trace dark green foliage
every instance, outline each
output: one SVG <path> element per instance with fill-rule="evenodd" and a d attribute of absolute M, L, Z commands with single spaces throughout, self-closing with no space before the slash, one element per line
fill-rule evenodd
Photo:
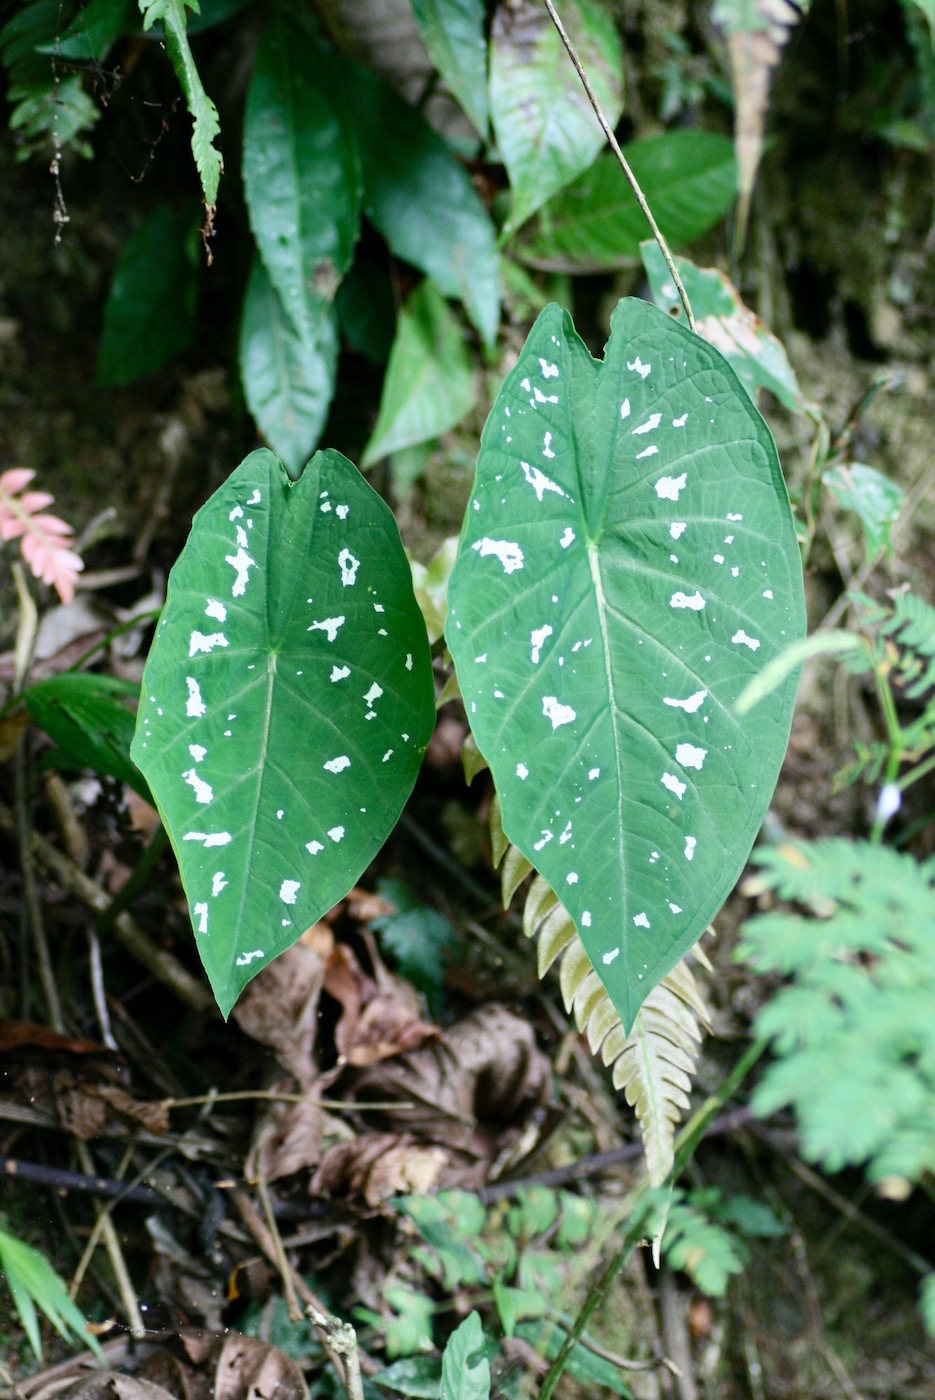
<path fill-rule="evenodd" d="M 91 673 L 64 673 L 32 685 L 24 692 L 23 698 L 34 721 L 59 747 L 44 756 L 44 766 L 70 769 L 87 767 L 131 786 L 144 800 L 151 802 L 152 798 L 144 778 L 130 758 L 130 749 L 136 722 L 135 715 L 122 700 L 139 701 L 139 686 L 108 676 Z"/>
<path fill-rule="evenodd" d="M 449 920 L 435 910 L 419 902 L 405 884 L 398 880 L 385 880 L 378 883 L 378 894 L 395 906 L 396 913 L 383 915 L 372 921 L 372 927 L 380 933 L 382 947 L 394 956 L 398 972 L 424 994 L 432 1017 L 437 1019 L 444 1005 L 444 980 L 446 964 L 458 956 L 462 946 Z"/>

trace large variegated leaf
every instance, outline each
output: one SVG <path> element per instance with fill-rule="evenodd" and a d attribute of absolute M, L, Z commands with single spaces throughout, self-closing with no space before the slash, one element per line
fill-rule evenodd
<path fill-rule="evenodd" d="M 426 631 L 413 595 L 410 571 L 391 512 L 350 463 L 337 452 L 318 452 L 295 483 L 271 451 L 252 452 L 196 516 L 188 544 L 170 576 L 168 600 L 145 671 L 133 758 L 150 783 L 177 855 L 201 957 L 224 1015 L 250 979 L 346 893 L 377 852 L 408 798 L 434 723 L 434 693 Z"/>
<path fill-rule="evenodd" d="M 604 362 L 593 361 L 566 314 L 553 305 L 540 316 L 489 417 L 449 596 L 447 635 L 474 735 L 491 768 L 501 800 L 505 833 L 559 895 L 628 1030 L 645 998 L 702 933 L 741 871 L 772 795 L 787 742 L 797 677 L 793 673 L 748 720 L 734 714 L 733 703 L 750 677 L 805 630 L 801 567 L 789 504 L 772 437 L 729 366 L 717 351 L 646 303 L 627 299 L 617 307 Z"/>

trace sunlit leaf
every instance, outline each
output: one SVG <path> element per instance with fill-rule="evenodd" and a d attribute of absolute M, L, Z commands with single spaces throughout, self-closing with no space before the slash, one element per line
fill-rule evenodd
<path fill-rule="evenodd" d="M 475 737 L 494 774 L 507 836 L 559 894 L 627 1029 L 646 996 L 702 933 L 741 871 L 770 800 L 787 742 L 797 675 L 788 676 L 746 723 L 737 719 L 732 705 L 748 679 L 805 629 L 801 564 L 787 496 L 771 434 L 719 353 L 651 306 L 629 299 L 617 306 L 604 362 L 592 361 L 566 313 L 552 306 L 540 316 L 488 419 L 450 592 L 446 635 Z"/>
<path fill-rule="evenodd" d="M 504 0 L 496 9 L 491 36 L 490 81 L 491 114 L 499 152 L 510 177 L 512 205 L 505 233 L 513 232 L 546 201 L 589 166 L 602 148 L 605 139 L 584 88 L 547 10 L 536 0 Z M 559 13 L 610 124 L 615 125 L 622 111 L 624 82 L 621 45 L 611 9 L 601 0 L 564 0 Z"/>
<path fill-rule="evenodd" d="M 442 1357 L 440 1400 L 489 1400 L 491 1379 L 490 1369 L 485 1350 L 485 1340 L 479 1315 L 475 1310 L 460 1324 L 450 1338 Z"/>
<path fill-rule="evenodd" d="M 905 493 L 899 485 L 875 469 L 862 463 L 852 462 L 827 471 L 822 479 L 840 506 L 857 514 L 861 524 L 868 561 L 873 561 L 882 551 L 889 559 L 892 555 L 892 528 L 898 518 L 905 501 Z"/>
<path fill-rule="evenodd" d="M 179 861 L 201 957 L 219 1005 L 226 1016 L 245 983 L 342 897 L 374 857 L 409 794 L 434 722 L 434 694 L 426 633 L 412 591 L 410 571 L 391 512 L 350 463 L 334 451 L 317 453 L 299 480 L 292 483 L 274 454 L 262 449 L 248 457 L 196 516 L 188 544 L 170 576 L 168 600 L 145 671 L 133 757 L 149 781 Z"/>

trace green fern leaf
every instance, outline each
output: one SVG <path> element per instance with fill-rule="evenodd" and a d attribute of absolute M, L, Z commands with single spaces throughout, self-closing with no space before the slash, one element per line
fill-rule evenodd
<path fill-rule="evenodd" d="M 640 1125 L 650 1183 L 660 1185 L 669 1175 L 673 1166 L 675 1129 L 687 1109 L 702 1027 L 708 1027 L 708 1015 L 687 959 L 683 959 L 644 1000 L 629 1035 L 589 959 L 571 917 L 546 881 L 537 873 L 529 889 L 523 915 L 524 934 L 537 942 L 538 973 L 541 979 L 556 960 L 560 960 L 560 988 L 567 1012 L 573 1013 L 580 1032 L 586 1035 L 591 1053 L 611 1069 L 614 1089 L 622 1090 Z M 528 861 L 504 836 L 497 801 L 491 807 L 491 840 L 495 863 L 501 866 L 503 906 L 508 907 L 520 883 L 535 870 Z"/>
<path fill-rule="evenodd" d="M 804 913 L 771 912 L 747 923 L 737 952 L 759 972 L 786 974 L 792 982 L 773 997 L 757 1018 L 756 1033 L 771 1041 L 776 1060 L 767 1070 L 753 1098 L 754 1111 L 764 1115 L 790 1105 L 798 1118 L 804 1155 L 834 1172 L 846 1166 L 863 1166 L 870 1181 L 899 1177 L 913 1183 L 935 1165 L 935 862 L 917 863 L 909 855 L 871 844 L 840 840 L 817 843 L 798 842 L 759 853 L 763 886 L 806 908 Z"/>
<path fill-rule="evenodd" d="M 193 122 L 192 151 L 201 182 L 204 199 L 210 216 L 216 204 L 218 186 L 223 167 L 222 155 L 213 143 L 221 131 L 216 107 L 205 91 L 196 67 L 187 36 L 186 7 L 196 13 L 200 12 L 200 0 L 138 0 L 144 28 L 149 30 L 156 21 L 163 24 L 167 51 L 184 93 Z"/>

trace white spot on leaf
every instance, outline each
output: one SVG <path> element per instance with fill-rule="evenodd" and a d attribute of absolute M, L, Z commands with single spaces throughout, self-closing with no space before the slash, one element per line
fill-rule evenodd
<path fill-rule="evenodd" d="M 312 623 L 307 629 L 309 632 L 317 630 L 325 631 L 328 642 L 333 643 L 337 636 L 338 631 L 345 621 L 344 615 L 336 617 L 323 619 Z"/>
<path fill-rule="evenodd" d="M 279 897 L 282 902 L 289 905 L 294 905 L 297 900 L 297 894 L 300 888 L 300 882 L 295 880 L 289 880 L 287 879 L 282 881 L 279 893 Z"/>
<path fill-rule="evenodd" d="M 684 413 L 680 418 L 672 420 L 672 428 L 681 428 L 685 426 L 687 420 L 688 414 Z"/>
<path fill-rule="evenodd" d="M 229 844 L 232 838 L 229 832 L 213 833 L 190 832 L 183 837 L 184 841 L 195 841 L 203 843 L 206 849 L 216 847 L 220 847 Z"/>
<path fill-rule="evenodd" d="M 328 771 L 335 774 L 340 773 L 351 766 L 351 761 L 347 755 L 341 755 L 325 762 L 323 768 Z"/>
<path fill-rule="evenodd" d="M 346 587 L 354 584 L 361 561 L 355 557 L 348 548 L 342 548 L 338 556 L 338 563 L 341 573 L 341 584 Z"/>
<path fill-rule="evenodd" d="M 189 753 L 196 763 L 200 763 L 207 756 L 207 750 L 204 746 L 192 743 L 189 747 Z"/>
<path fill-rule="evenodd" d="M 633 372 L 638 373 L 643 380 L 647 378 L 651 371 L 651 365 L 644 365 L 638 355 L 634 362 L 627 362 L 627 368 Z"/>
<path fill-rule="evenodd" d="M 675 903 L 671 901 L 667 901 L 670 911 L 674 914 L 678 914 L 682 912 L 682 908 Z"/>
<path fill-rule="evenodd" d="M 657 412 L 652 414 L 646 421 L 632 430 L 633 435 L 640 435 L 655 430 L 658 426 L 661 420 L 661 413 Z"/>
<path fill-rule="evenodd" d="M 550 719 L 554 730 L 575 720 L 576 716 L 575 710 L 569 706 L 560 703 L 555 696 L 546 696 L 542 698 L 543 715 Z"/>
<path fill-rule="evenodd" d="M 206 635 L 196 630 L 191 635 L 189 649 L 189 659 L 200 653 L 210 653 L 214 648 L 219 646 L 225 648 L 229 645 L 228 640 L 223 633 L 217 633 Z"/>
<path fill-rule="evenodd" d="M 561 547 L 564 549 L 569 547 L 576 537 L 573 529 L 569 525 L 565 530 L 559 542 Z"/>
<path fill-rule="evenodd" d="M 547 638 L 553 634 L 553 629 L 550 625 L 546 624 L 541 627 L 532 631 L 530 638 L 532 651 L 531 652 L 531 659 L 533 664 L 538 664 L 540 657 L 542 648 Z"/>
<path fill-rule="evenodd" d="M 204 609 L 206 616 L 218 621 L 223 622 L 227 620 L 227 610 L 225 605 L 217 599 L 208 599 L 205 609 Z"/>
<path fill-rule="evenodd" d="M 254 960 L 258 958 L 262 958 L 264 954 L 263 950 L 256 949 L 248 951 L 237 957 L 236 962 L 236 966 L 247 966 Z"/>
<path fill-rule="evenodd" d="M 345 665 L 341 666 L 333 665 L 330 677 L 331 682 L 335 683 L 346 678 L 351 674 L 349 666 Z"/>
<path fill-rule="evenodd" d="M 521 762 L 516 765 L 516 776 L 521 780 L 525 780 L 528 776 L 529 771 L 527 765 Z"/>
<path fill-rule="evenodd" d="M 638 927 L 643 927 L 649 929 L 651 926 L 650 920 L 645 912 L 641 912 L 634 916 L 632 920 L 633 924 Z"/>
<path fill-rule="evenodd" d="M 620 948 L 616 948 L 604 954 L 602 958 L 604 965 L 609 965 L 620 955 Z"/>
<path fill-rule="evenodd" d="M 193 789 L 196 800 L 199 804 L 205 805 L 211 802 L 214 796 L 212 786 L 201 779 L 193 768 L 181 774 L 184 780 Z"/>
<path fill-rule="evenodd" d="M 671 522 L 669 529 L 670 536 L 674 540 L 678 540 L 687 528 L 687 522 Z"/>
<path fill-rule="evenodd" d="M 582 914 L 581 921 L 582 926 L 587 928 L 591 927 L 592 919 L 590 911 L 585 910 Z"/>
<path fill-rule="evenodd" d="M 208 934 L 208 920 L 209 910 L 206 902 L 199 902 L 194 905 L 193 914 L 196 921 L 196 931 L 200 934 Z"/>
<path fill-rule="evenodd" d="M 313 841 L 306 843 L 306 848 L 309 853 L 314 856 L 321 852 L 325 847 L 319 842 L 313 839 Z"/>
<path fill-rule="evenodd" d="M 559 377 L 559 369 L 557 365 L 549 363 L 540 356 L 539 361 L 543 378 L 547 379 Z"/>
<path fill-rule="evenodd" d="M 336 843 L 340 842 L 343 838 L 345 833 L 345 827 L 342 825 L 328 829 L 327 835 Z"/>
<path fill-rule="evenodd" d="M 708 690 L 702 690 L 683 700 L 671 697 L 664 697 L 662 702 L 668 706 L 680 709 L 690 714 L 696 712 L 707 696 Z"/>
<path fill-rule="evenodd" d="M 691 861 L 693 860 L 694 855 L 697 844 L 697 839 L 693 836 L 685 836 L 684 856 L 686 860 Z"/>
<path fill-rule="evenodd" d="M 758 650 L 761 644 L 759 640 L 752 638 L 746 634 L 743 629 L 739 629 L 731 638 L 732 644 L 744 645 L 753 651 Z"/>
<path fill-rule="evenodd" d="M 503 567 L 505 573 L 509 574 L 523 567 L 524 559 L 523 552 L 517 543 L 492 539 L 487 537 L 473 544 L 473 549 L 480 552 L 481 557 L 494 556 L 498 558 Z"/>
<path fill-rule="evenodd" d="M 654 445 L 650 445 L 636 455 L 635 460 L 639 461 L 650 456 L 658 454 L 658 446 Z"/>
<path fill-rule="evenodd" d="M 681 800 L 686 790 L 686 784 L 680 781 L 676 776 L 669 773 L 664 773 L 660 780 L 663 786 Z"/>
<path fill-rule="evenodd" d="M 256 567 L 256 563 L 244 547 L 240 546 L 236 554 L 232 556 L 225 556 L 225 560 L 235 571 L 236 575 L 232 588 L 232 596 L 237 597 L 244 595 L 249 579 L 249 567 Z"/>
<path fill-rule="evenodd" d="M 522 460 L 520 464 L 526 481 L 532 486 L 536 493 L 538 499 L 541 503 L 545 492 L 550 492 L 562 497 L 566 496 L 563 489 L 544 474 L 539 468 L 531 466 Z"/>
<path fill-rule="evenodd" d="M 186 704 L 186 713 L 188 717 L 196 718 L 206 715 L 206 706 L 203 701 L 199 684 L 193 677 L 186 677 L 186 683 L 188 691 L 188 696 Z"/>
<path fill-rule="evenodd" d="M 215 872 L 212 878 L 212 897 L 217 897 L 223 889 L 227 887 L 228 883 L 224 872 Z"/>
<path fill-rule="evenodd" d="M 659 499 L 665 499 L 675 501 L 679 499 L 680 492 L 685 488 L 687 481 L 687 473 L 683 473 L 678 477 L 663 476 L 654 483 L 654 488 Z"/>
<path fill-rule="evenodd" d="M 706 749 L 685 742 L 677 745 L 675 753 L 676 761 L 684 767 L 689 767 L 701 771 L 707 753 Z"/>
<path fill-rule="evenodd" d="M 700 612 L 705 606 L 705 601 L 698 591 L 691 595 L 687 595 L 680 591 L 675 591 L 670 600 L 670 606 L 674 609 L 687 609 Z"/>

